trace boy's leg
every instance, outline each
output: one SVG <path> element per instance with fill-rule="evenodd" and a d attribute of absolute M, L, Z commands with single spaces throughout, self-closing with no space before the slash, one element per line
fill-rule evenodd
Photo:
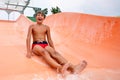
<path fill-rule="evenodd" d="M 56 50 L 55 52 L 59 62 L 63 65 L 68 64 L 69 64 L 67 67 L 67 69 L 71 72 L 75 71 L 74 70 L 74 65 L 73 64 L 68 62 L 61 54 L 60 56 L 60 52 L 59 54 Z"/>
<path fill-rule="evenodd" d="M 66 70 L 66 66 L 68 65 L 61 66 L 63 65 L 58 64 L 50 55 L 45 49 L 37 45 L 35 47 L 34 45 L 33 52 L 34 53 L 38 55 L 42 55 L 43 57 L 49 65 L 57 69 L 60 69 L 60 73 L 61 71 L 63 75 Z"/>
<path fill-rule="evenodd" d="M 68 62 L 65 58 L 52 48 L 48 46 L 45 48 L 48 52 L 49 52 L 52 57 L 60 64 L 62 65 L 68 64 Z M 77 73 L 82 71 L 87 65 L 87 62 L 83 60 L 83 61 L 76 65 L 71 64 L 73 63 L 69 63 L 69 65 L 66 65 L 68 66 L 64 69 L 68 68 L 68 70 L 69 70 L 73 73 Z"/>
<path fill-rule="evenodd" d="M 49 54 L 45 49 L 38 45 L 36 45 L 35 47 L 34 45 L 33 52 L 34 53 L 37 55 L 39 55 L 43 56 L 43 57 L 49 65 L 50 65 L 55 68 L 60 67 L 61 67 L 61 65 L 57 63 L 54 59 L 51 58 Z"/>
<path fill-rule="evenodd" d="M 62 56 L 51 47 L 49 46 L 45 47 L 45 49 L 50 53 L 51 57 L 53 57 L 59 64 L 63 65 L 69 62 Z"/>
<path fill-rule="evenodd" d="M 68 64 L 68 61 L 61 55 L 59 54 L 61 53 L 59 53 L 52 48 L 53 47 L 48 46 L 44 48 L 50 53 L 50 54 L 59 64 L 63 65 L 67 64 Z M 74 70 L 74 65 L 70 63 L 69 64 L 69 68 L 68 65 L 67 66 L 70 71 L 73 72 Z"/>

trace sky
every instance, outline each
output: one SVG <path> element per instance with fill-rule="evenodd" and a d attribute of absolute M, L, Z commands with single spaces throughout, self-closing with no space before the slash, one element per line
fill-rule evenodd
<path fill-rule="evenodd" d="M 48 8 L 49 13 L 47 14 L 50 15 L 51 15 L 50 9 L 52 8 L 50 7 L 54 7 L 58 6 L 61 10 L 63 12 L 72 12 L 83 13 L 96 15 L 105 16 L 120 16 L 120 0 L 31 0 L 29 6 L 38 7 L 44 9 L 44 8 Z M 26 8 L 24 12 L 24 15 L 29 16 L 33 16 L 34 13 L 33 9 L 29 8 Z M 12 13 L 14 14 L 11 14 L 10 18 L 13 18 L 13 16 L 15 20 L 17 16 L 18 18 L 18 15 L 21 15 L 17 13 Z M 1 14 L 0 17 L 1 19 L 1 15 L 3 17 Z"/>
<path fill-rule="evenodd" d="M 120 0 L 31 0 L 31 3 L 28 5 L 36 7 L 40 7 L 44 9 L 45 8 L 49 8 L 50 10 L 52 6 L 53 7 L 58 6 L 61 10 L 63 12 L 78 12 L 92 14 L 98 15 L 111 16 L 116 16 L 120 15 Z M 27 12 L 26 14 L 28 14 Z"/>

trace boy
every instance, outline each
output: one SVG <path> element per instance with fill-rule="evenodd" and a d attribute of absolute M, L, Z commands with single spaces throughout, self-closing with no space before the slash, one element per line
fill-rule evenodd
<path fill-rule="evenodd" d="M 55 51 L 55 48 L 52 41 L 50 33 L 50 28 L 42 23 L 46 16 L 45 15 L 42 11 L 38 11 L 40 12 L 37 12 L 35 16 L 36 16 L 36 19 L 37 23 L 32 25 L 31 24 L 28 31 L 27 40 L 26 38 L 27 48 L 27 55 L 26 55 L 29 59 L 32 55 L 32 52 L 37 55 L 42 55 L 42 56 L 50 66 L 53 66 L 51 67 L 58 69 L 56 70 L 60 72 L 64 75 L 67 70 L 69 70 L 74 73 L 77 73 L 81 71 L 86 67 L 87 63 L 86 61 L 81 61 L 83 62 L 75 66 L 69 63 L 68 62 L 67 60 L 62 57 L 59 53 Z M 31 52 L 30 48 L 31 34 L 33 38 L 32 50 Z M 47 41 L 46 39 L 47 36 Z"/>

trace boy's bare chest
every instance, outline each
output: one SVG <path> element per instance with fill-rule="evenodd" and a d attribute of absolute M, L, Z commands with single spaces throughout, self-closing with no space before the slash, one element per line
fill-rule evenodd
<path fill-rule="evenodd" d="M 33 28 L 33 33 L 37 33 L 35 34 L 40 33 L 42 33 L 40 34 L 45 33 L 46 33 L 47 29 L 44 27 L 37 27 Z"/>

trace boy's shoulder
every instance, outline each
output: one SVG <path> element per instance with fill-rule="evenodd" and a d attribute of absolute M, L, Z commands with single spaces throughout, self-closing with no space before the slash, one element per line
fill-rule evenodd
<path fill-rule="evenodd" d="M 43 26 L 48 27 L 48 25 L 44 24 L 43 25 Z"/>
<path fill-rule="evenodd" d="M 45 27 L 48 28 L 49 28 L 49 26 L 44 24 Z"/>
<path fill-rule="evenodd" d="M 37 25 L 35 24 L 31 24 L 30 27 L 33 26 Z"/>
<path fill-rule="evenodd" d="M 28 27 L 33 28 L 35 25 L 36 27 L 36 24 L 32 24 Z"/>

